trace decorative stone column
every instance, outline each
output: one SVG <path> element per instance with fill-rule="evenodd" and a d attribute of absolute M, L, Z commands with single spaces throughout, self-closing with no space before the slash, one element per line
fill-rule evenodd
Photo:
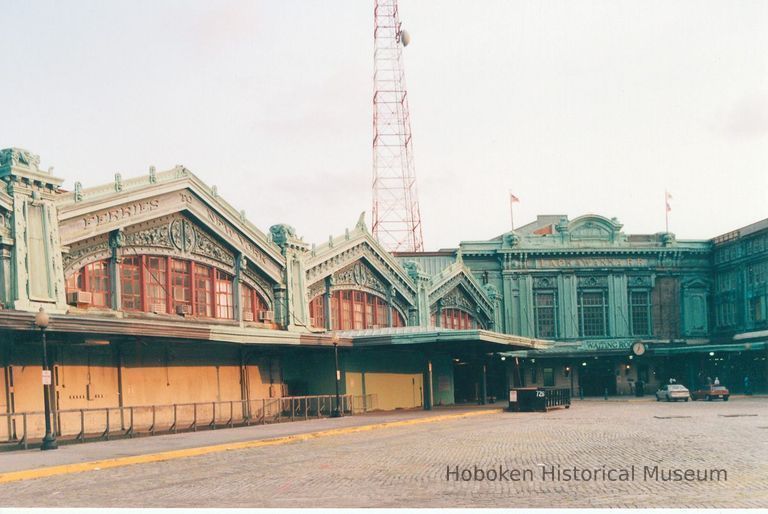
<path fill-rule="evenodd" d="M 307 290 L 305 286 L 306 276 L 304 258 L 311 247 L 296 236 L 295 229 L 287 224 L 279 224 L 270 227 L 271 238 L 281 249 L 286 261 L 284 280 L 284 298 L 280 303 L 284 308 L 281 318 L 285 327 L 289 330 L 300 331 L 309 331 L 309 307 L 307 295 Z"/>
<path fill-rule="evenodd" d="M 12 213 L 7 227 L 13 240 L 13 245 L 0 244 L 0 258 L 11 245 L 10 273 L 7 274 L 5 260 L 2 266 L 3 286 L 9 290 L 3 302 L 17 310 L 36 311 L 41 307 L 52 313 L 63 313 L 67 310 L 57 211 L 54 199 L 63 180 L 53 177 L 49 171 L 39 170 L 39 157 L 23 149 L 9 148 L 0 151 L 0 178 L 12 203 Z"/>

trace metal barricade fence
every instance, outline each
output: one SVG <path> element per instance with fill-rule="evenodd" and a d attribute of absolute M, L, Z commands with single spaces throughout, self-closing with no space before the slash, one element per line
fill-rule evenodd
<path fill-rule="evenodd" d="M 159 405 L 55 410 L 51 413 L 54 431 L 64 441 L 108 440 L 112 438 L 133 437 L 141 434 L 150 435 L 232 427 L 329 417 L 338 405 L 343 415 L 358 414 L 376 409 L 376 395 L 340 395 L 338 403 L 335 395 L 314 395 L 259 399 L 169 404 Z M 27 449 L 32 442 L 38 442 L 44 436 L 45 414 L 41 411 L 14 413 L 0 413 L 0 443 L 5 443 L 7 449 L 20 446 Z"/>

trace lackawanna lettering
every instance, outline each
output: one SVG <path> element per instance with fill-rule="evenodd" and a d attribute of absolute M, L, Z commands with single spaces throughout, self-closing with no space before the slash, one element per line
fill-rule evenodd
<path fill-rule="evenodd" d="M 523 481 L 534 481 L 534 473 L 532 469 L 522 469 L 510 468 L 500 465 L 496 468 L 490 468 L 484 469 L 475 465 L 471 468 L 460 468 L 456 466 L 451 470 L 451 466 L 447 466 L 446 473 L 446 481 L 478 481 L 488 481 L 492 482 L 499 481 L 510 481 L 514 482 Z"/>

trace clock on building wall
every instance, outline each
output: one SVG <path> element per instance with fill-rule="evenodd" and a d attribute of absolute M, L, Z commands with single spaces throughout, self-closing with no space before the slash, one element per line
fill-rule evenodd
<path fill-rule="evenodd" d="M 644 354 L 646 350 L 644 343 L 638 341 L 633 344 L 632 349 L 633 353 L 637 356 L 640 356 Z"/>

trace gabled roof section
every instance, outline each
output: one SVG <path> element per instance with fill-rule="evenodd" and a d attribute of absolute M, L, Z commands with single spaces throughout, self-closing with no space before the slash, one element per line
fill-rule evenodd
<path fill-rule="evenodd" d="M 431 278 L 427 288 L 429 303 L 431 305 L 456 287 L 462 287 L 465 291 L 475 302 L 489 320 L 493 320 L 493 305 L 485 292 L 483 286 L 479 284 L 467 267 L 464 264 L 460 250 L 456 255 L 456 259 L 454 263 L 444 269 L 439 273 Z"/>
<path fill-rule="evenodd" d="M 56 200 L 63 244 L 111 231 L 119 227 L 175 212 L 187 210 L 236 248 L 243 249 L 247 257 L 266 265 L 268 258 L 272 263 L 271 275 L 276 275 L 279 268 L 284 267 L 284 258 L 279 247 L 267 235 L 246 219 L 243 211 L 239 212 L 219 196 L 215 187 L 209 187 L 187 169 L 179 165 L 169 170 L 156 173 L 152 167 L 149 175 L 123 181 L 118 173 L 113 183 L 85 189 L 77 182 L 73 191 L 57 195 Z"/>
<path fill-rule="evenodd" d="M 307 273 L 308 284 L 314 283 L 321 278 L 329 275 L 360 257 L 365 257 L 366 261 L 383 276 L 392 278 L 394 287 L 407 298 L 414 299 L 417 291 L 416 285 L 397 259 L 388 252 L 379 244 L 368 230 L 364 220 L 364 213 L 362 213 L 354 229 L 345 231 L 344 235 L 333 238 L 329 238 L 328 242 L 313 247 L 305 264 Z"/>

